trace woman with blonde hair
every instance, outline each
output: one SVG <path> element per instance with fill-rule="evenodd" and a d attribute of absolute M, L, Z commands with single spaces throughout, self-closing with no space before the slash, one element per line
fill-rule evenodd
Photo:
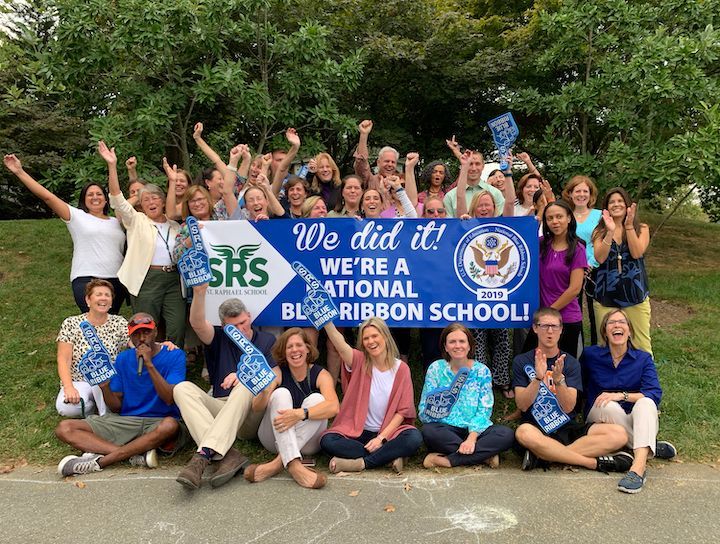
<path fill-rule="evenodd" d="M 397 347 L 385 322 L 381 318 L 373 317 L 363 322 L 359 329 L 357 348 L 353 349 L 332 323 L 326 324 L 324 328 L 340 355 L 342 362 L 342 386 L 344 397 L 339 412 L 330 428 L 321 439 L 321 448 L 332 457 L 329 464 L 330 472 L 352 471 L 356 472 L 385 465 L 392 462 L 393 469 L 398 472 L 402 470 L 403 458 L 413 455 L 422 444 L 422 436 L 414 426 L 416 414 L 413 397 L 413 386 L 408 365 L 399 359 Z"/>
<path fill-rule="evenodd" d="M 328 153 L 322 152 L 309 161 L 307 180 L 310 186 L 311 193 L 322 197 L 330 209 L 334 209 L 341 195 L 341 185 L 342 183 L 338 166 L 333 159 Z"/>

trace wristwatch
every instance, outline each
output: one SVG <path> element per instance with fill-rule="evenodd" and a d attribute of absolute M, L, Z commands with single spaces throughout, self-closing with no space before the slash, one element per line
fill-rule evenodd
<path fill-rule="evenodd" d="M 628 402 L 629 395 L 628 392 L 624 391 L 623 394 L 623 402 Z"/>
<path fill-rule="evenodd" d="M 388 438 L 382 437 L 381 440 L 381 444 L 386 444 L 388 440 L 386 439 Z"/>
<path fill-rule="evenodd" d="M 303 408 L 304 414 L 303 421 L 308 420 L 309 418 L 309 409 L 307 408 Z"/>
<path fill-rule="evenodd" d="M 556 385 L 564 385 L 566 382 L 566 380 L 564 376 L 562 376 L 561 379 L 555 382 Z"/>

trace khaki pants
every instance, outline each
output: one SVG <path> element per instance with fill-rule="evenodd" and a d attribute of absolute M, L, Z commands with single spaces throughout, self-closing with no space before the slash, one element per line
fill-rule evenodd
<path fill-rule="evenodd" d="M 328 419 L 318 420 L 307 420 L 298 422 L 288 430 L 281 432 L 275 430 L 272 423 L 280 410 L 293 408 L 292 398 L 289 391 L 283 387 L 279 387 L 272 393 L 258 432 L 258 438 L 266 449 L 272 453 L 279 453 L 285 467 L 291 461 L 305 455 L 312 455 L 320 451 L 320 437 L 327 427 Z M 324 397 L 318 393 L 312 393 L 302 403 L 301 408 L 309 408 L 325 401 Z"/>
<path fill-rule="evenodd" d="M 220 398 L 211 397 L 193 383 L 185 381 L 175 386 L 173 394 L 175 403 L 179 406 L 182 417 L 199 449 L 204 448 L 209 448 L 222 456 L 231 448 L 237 438 L 246 439 L 256 438 L 258 428 L 262 413 L 255 414 L 251 412 L 252 395 L 248 389 L 241 384 L 236 385 L 228 397 Z"/>
<path fill-rule="evenodd" d="M 609 402 L 604 408 L 594 406 L 590 411 L 587 417 L 587 422 L 600 423 L 615 423 L 623 426 L 628 435 L 628 446 L 634 450 L 649 446 L 652 453 L 649 457 L 654 457 L 659 423 L 657 407 L 652 399 L 645 397 L 635 403 L 630 414 L 625 413 L 620 404 L 614 401 Z"/>
<path fill-rule="evenodd" d="M 634 334 L 631 340 L 634 347 L 647 352 L 652 356 L 652 352 L 650 332 L 650 323 L 651 309 L 649 296 L 642 303 L 632 306 L 621 308 L 627 315 L 633 327 Z M 603 306 L 596 301 L 593 301 L 593 308 L 595 316 L 598 338 L 601 338 L 601 323 L 605 315 L 615 308 L 610 308 Z"/>

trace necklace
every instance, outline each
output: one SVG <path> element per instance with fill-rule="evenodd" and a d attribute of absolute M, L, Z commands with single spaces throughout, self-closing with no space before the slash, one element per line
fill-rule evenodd
<path fill-rule="evenodd" d="M 618 356 L 613 356 L 611 352 L 611 356 L 615 367 L 617 367 L 618 366 L 620 361 L 624 358 L 626 352 L 624 352 Z"/>
<path fill-rule="evenodd" d="M 306 397 L 310 395 L 312 391 L 310 383 L 310 369 L 308 366 L 305 379 L 298 382 L 292 373 L 292 372 L 289 368 L 288 370 L 291 378 L 293 382 L 299 391 Z M 306 383 L 307 387 L 307 391 L 301 387 L 300 383 Z"/>

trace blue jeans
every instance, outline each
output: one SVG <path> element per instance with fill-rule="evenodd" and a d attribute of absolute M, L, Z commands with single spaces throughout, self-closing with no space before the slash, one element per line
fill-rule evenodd
<path fill-rule="evenodd" d="M 328 455 L 349 459 L 363 458 L 365 462 L 365 468 L 368 469 L 386 465 L 399 457 L 409 457 L 415 454 L 422 443 L 422 435 L 416 428 L 405 430 L 372 453 L 368 452 L 364 447 L 367 442 L 376 437 L 379 433 L 365 430 L 357 439 L 346 438 L 337 433 L 331 432 L 323 436 L 320 443 L 321 447 Z"/>
<path fill-rule="evenodd" d="M 491 425 L 477 437 L 474 454 L 458 454 L 458 449 L 469 433 L 468 429 L 461 428 L 441 423 L 427 423 L 423 425 L 422 434 L 429 451 L 446 455 L 451 466 L 476 465 L 493 456 L 511 448 L 515 442 L 513 430 L 508 427 L 500 425 Z"/>

